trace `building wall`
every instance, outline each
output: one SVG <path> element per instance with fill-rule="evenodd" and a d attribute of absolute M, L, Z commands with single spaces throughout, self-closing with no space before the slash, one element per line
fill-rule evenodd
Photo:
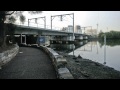
<path fill-rule="evenodd" d="M 97 30 L 95 29 L 91 29 L 93 30 L 89 29 L 85 31 L 86 34 L 91 35 L 97 35 Z"/>
<path fill-rule="evenodd" d="M 75 32 L 77 33 L 81 33 L 82 35 L 82 30 L 80 25 L 76 25 L 75 28 Z"/>

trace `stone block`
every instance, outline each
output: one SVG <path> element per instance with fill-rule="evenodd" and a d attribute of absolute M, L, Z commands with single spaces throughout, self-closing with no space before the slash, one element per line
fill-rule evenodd
<path fill-rule="evenodd" d="M 2 60 L 3 54 L 4 53 L 0 53 L 0 62 Z"/>
<path fill-rule="evenodd" d="M 67 68 L 59 68 L 58 70 L 58 74 L 60 79 L 74 79 L 72 75 Z"/>
<path fill-rule="evenodd" d="M 0 53 L 0 66 L 4 65 L 5 64 L 10 61 L 13 57 L 16 57 L 14 56 L 18 53 L 19 49 L 19 46 L 18 46 L 14 48 L 13 48 L 10 50 L 5 51 L 2 53 Z"/>
<path fill-rule="evenodd" d="M 59 58 L 54 59 L 55 66 L 58 68 L 65 67 L 67 63 L 66 59 L 62 57 L 57 57 Z"/>

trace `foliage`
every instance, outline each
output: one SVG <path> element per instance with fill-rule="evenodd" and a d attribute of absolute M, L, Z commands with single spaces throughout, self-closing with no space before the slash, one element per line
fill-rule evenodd
<path fill-rule="evenodd" d="M 24 11 L 0 11 L 0 47 L 5 46 L 6 46 L 6 36 L 9 31 L 10 35 L 13 35 L 14 31 L 13 29 L 15 29 L 12 23 L 15 23 L 16 19 L 19 19 L 23 24 L 25 20 L 25 16 L 23 14 Z M 41 11 L 29 11 L 30 14 L 37 14 L 43 12 Z"/>
<path fill-rule="evenodd" d="M 26 18 L 22 15 L 20 17 L 20 22 L 21 20 L 22 24 L 24 23 Z"/>
<path fill-rule="evenodd" d="M 106 36 L 106 38 L 109 39 L 120 39 L 120 31 L 113 31 L 112 29 L 112 31 L 104 33 L 102 32 L 99 33 L 99 38 L 103 39 L 105 34 Z"/>

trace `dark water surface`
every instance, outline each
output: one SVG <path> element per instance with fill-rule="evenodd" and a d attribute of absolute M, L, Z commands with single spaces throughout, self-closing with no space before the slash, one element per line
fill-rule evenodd
<path fill-rule="evenodd" d="M 57 51 L 59 51 L 64 52 L 69 54 L 67 55 L 73 55 L 73 51 L 74 51 L 74 55 L 77 56 L 79 55 L 83 57 L 84 58 L 92 60 L 100 63 L 113 68 L 119 71 L 120 71 L 120 40 L 107 40 L 107 41 L 105 44 L 104 41 L 90 41 L 88 42 L 87 40 L 83 40 L 85 41 L 75 42 L 75 44 L 51 44 L 50 47 Z"/>

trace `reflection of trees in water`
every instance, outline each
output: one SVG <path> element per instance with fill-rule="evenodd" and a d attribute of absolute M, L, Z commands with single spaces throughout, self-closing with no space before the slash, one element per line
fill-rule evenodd
<path fill-rule="evenodd" d="M 120 45 L 120 40 L 106 40 L 106 45 L 109 46 L 113 46 Z M 104 40 L 99 40 L 99 41 L 101 48 L 104 44 Z"/>

